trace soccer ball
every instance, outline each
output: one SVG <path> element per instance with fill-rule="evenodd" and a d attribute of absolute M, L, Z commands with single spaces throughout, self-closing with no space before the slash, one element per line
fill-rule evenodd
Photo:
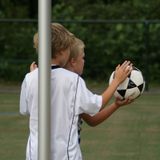
<path fill-rule="evenodd" d="M 130 75 L 120 84 L 114 94 L 114 96 L 119 98 L 123 100 L 129 97 L 131 98 L 129 99 L 135 99 L 140 96 L 143 92 L 145 88 L 145 83 L 142 73 L 138 68 L 134 67 L 133 66 L 133 70 L 132 70 Z M 109 80 L 109 84 L 111 83 L 114 78 L 115 70 L 111 75 Z"/>

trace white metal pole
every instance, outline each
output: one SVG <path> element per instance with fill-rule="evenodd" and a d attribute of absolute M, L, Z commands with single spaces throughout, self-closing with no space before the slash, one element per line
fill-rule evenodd
<path fill-rule="evenodd" d="M 39 111 L 38 134 L 38 160 L 50 160 L 50 74 L 51 70 L 50 66 L 51 58 L 51 27 L 50 29 L 51 23 L 51 0 L 39 0 L 38 9 L 38 24 L 39 44 L 38 52 L 39 57 L 38 62 L 39 60 L 39 97 L 38 95 L 39 101 L 38 99 L 39 107 Z"/>

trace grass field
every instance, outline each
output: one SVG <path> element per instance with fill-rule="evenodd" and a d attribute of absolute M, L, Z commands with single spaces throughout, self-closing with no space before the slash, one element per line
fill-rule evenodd
<path fill-rule="evenodd" d="M 81 146 L 84 160 L 146 160 L 160 160 L 160 96 L 160 92 L 149 93 L 145 93 L 138 99 L 134 103 L 129 106 L 121 108 L 117 111 L 106 121 L 100 125 L 93 128 L 83 124 L 81 136 Z M 27 140 L 28 132 L 28 118 L 19 115 L 19 87 L 15 86 L 1 86 L 0 93 L 0 160 L 25 160 L 25 149 Z M 94 89 L 97 90 L 98 88 Z"/>

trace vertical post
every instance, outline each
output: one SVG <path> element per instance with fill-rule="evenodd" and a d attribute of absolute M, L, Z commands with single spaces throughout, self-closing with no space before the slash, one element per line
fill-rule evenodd
<path fill-rule="evenodd" d="M 49 0 L 39 0 L 38 9 L 38 24 L 39 44 L 38 52 L 39 58 L 38 57 L 39 65 L 39 101 L 38 99 L 39 106 L 39 110 L 38 114 L 39 118 L 38 125 L 38 160 L 50 160 L 50 74 L 51 70 L 50 66 L 51 58 L 51 1 Z"/>
<path fill-rule="evenodd" d="M 145 47 L 143 55 L 144 69 L 144 74 L 146 82 L 146 91 L 150 90 L 149 89 L 149 83 L 150 81 L 149 76 L 150 78 L 149 69 L 149 58 L 150 54 L 149 56 L 150 51 L 149 40 L 150 40 L 149 33 L 149 23 L 146 19 L 144 22 L 144 47 Z"/>

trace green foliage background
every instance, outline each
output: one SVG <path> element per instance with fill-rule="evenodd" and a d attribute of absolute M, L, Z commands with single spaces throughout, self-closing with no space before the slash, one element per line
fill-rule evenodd
<path fill-rule="evenodd" d="M 121 63 L 124 59 L 128 59 L 132 61 L 134 65 L 143 71 L 145 77 L 148 82 L 159 82 L 160 76 L 160 49 L 159 45 L 160 27 L 160 21 L 158 20 L 160 16 L 160 12 L 159 8 L 160 4 L 160 0 L 131 0 L 133 1 L 117 0 L 113 1 L 107 0 L 97 0 L 93 1 L 89 0 L 74 1 L 70 0 L 66 1 L 62 0 L 60 1 L 53 1 L 52 12 L 52 19 L 61 23 L 65 26 L 72 32 L 84 41 L 86 45 L 85 54 L 86 52 L 86 60 L 84 77 L 87 77 L 97 79 L 106 79 L 114 69 L 118 63 Z M 33 35 L 37 30 L 37 23 L 26 23 L 0 22 L 0 48 L 1 52 L 0 57 L 0 80 L 18 81 L 22 80 L 26 72 L 28 72 L 30 63 L 34 60 L 37 60 L 37 56 L 35 51 L 33 48 Z M 37 1 L 25 0 L 18 1 L 14 0 L 1 0 L 0 5 L 0 19 L 9 18 L 16 18 L 27 19 L 25 18 L 37 19 Z M 110 20 L 109 22 L 104 21 L 106 20 Z M 146 20 L 153 20 L 151 21 L 144 21 Z M 119 20 L 115 21 L 112 20 Z"/>

